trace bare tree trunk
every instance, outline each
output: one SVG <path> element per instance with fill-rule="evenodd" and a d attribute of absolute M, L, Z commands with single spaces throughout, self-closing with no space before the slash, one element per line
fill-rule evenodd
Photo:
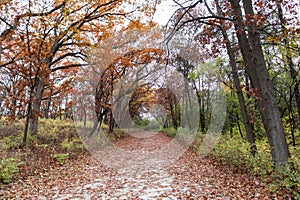
<path fill-rule="evenodd" d="M 240 134 L 241 138 L 244 138 L 243 135 L 241 127 L 239 121 L 240 121 L 238 112 L 236 112 L 236 117 L 238 129 Z M 257 151 L 255 143 L 254 142 L 255 147 L 255 151 L 250 153 L 252 153 L 252 155 L 255 155 L 256 151 Z M 251 151 L 253 151 L 252 148 Z"/>
<path fill-rule="evenodd" d="M 300 84 L 300 80 L 295 80 L 297 81 L 294 88 L 294 92 L 296 100 L 297 107 L 298 111 L 299 121 L 300 119 L 300 90 L 299 92 Z"/>
<path fill-rule="evenodd" d="M 199 89 L 197 88 L 196 83 L 197 82 L 193 82 L 193 86 L 196 93 L 199 109 L 199 127 L 201 132 L 204 133 L 206 131 L 205 128 L 205 119 L 203 106 L 202 99 L 200 92 L 201 85 L 200 84 L 200 76 L 198 80 L 198 85 Z"/>
<path fill-rule="evenodd" d="M 243 20 L 243 16 L 239 0 L 229 0 L 232 5 L 236 15 L 234 23 L 240 47 L 245 64 L 245 69 L 251 80 L 255 89 L 257 90 L 257 103 L 263 122 L 271 149 L 272 158 L 275 164 L 278 165 L 285 163 L 289 157 L 289 153 L 284 131 L 280 114 L 274 95 L 274 91 L 265 62 L 259 34 L 254 25 L 253 18 L 254 14 L 252 6 L 252 0 L 243 0 L 244 9 L 247 17 L 248 38 L 245 30 L 245 26 Z M 248 19 L 250 16 L 252 20 Z"/>
<path fill-rule="evenodd" d="M 24 129 L 23 138 L 21 146 L 22 147 L 26 146 L 28 133 L 29 126 L 31 115 L 32 104 L 33 96 L 32 98 L 33 94 L 33 88 L 30 89 L 29 100 L 27 109 L 27 113 L 25 121 L 25 125 Z"/>
<path fill-rule="evenodd" d="M 283 17 L 283 11 L 281 5 L 281 4 L 278 0 L 277 3 L 278 16 L 281 23 L 281 25 L 283 32 L 283 40 L 287 50 L 286 59 L 287 62 L 289 67 L 291 78 L 293 82 L 294 87 L 293 90 L 295 96 L 298 113 L 299 119 L 300 121 L 300 93 L 299 89 L 300 81 L 296 78 L 299 76 L 297 70 L 295 69 L 295 65 L 293 62 L 290 49 L 289 50 L 290 46 L 289 43 L 286 37 L 288 34 L 288 32 L 286 28 L 286 24 Z M 292 98 L 292 97 L 293 96 L 289 97 Z"/>
<path fill-rule="evenodd" d="M 178 127 L 177 120 L 177 116 L 176 118 L 177 114 L 175 109 L 176 103 L 174 107 L 173 102 L 172 100 L 171 102 L 171 98 L 169 99 L 170 103 L 169 104 L 170 108 L 171 116 L 174 128 L 177 129 Z"/>
<path fill-rule="evenodd" d="M 52 99 L 51 92 L 48 100 L 47 105 L 47 106 L 45 110 L 45 118 L 48 119 L 49 118 L 50 110 Z"/>
<path fill-rule="evenodd" d="M 250 151 L 253 156 L 256 154 L 257 150 L 255 143 L 254 133 L 253 132 L 247 112 L 245 101 L 241 87 L 238 73 L 238 69 L 236 65 L 236 60 L 234 51 L 231 46 L 226 30 L 225 30 L 221 28 L 222 33 L 223 37 L 226 42 L 226 47 L 228 56 L 229 56 L 231 68 L 232 68 L 232 74 L 236 91 L 238 98 L 239 103 L 243 121 L 246 133 L 246 135 L 247 139 L 250 144 Z M 220 15 L 220 8 L 218 5 L 218 12 Z"/>
<path fill-rule="evenodd" d="M 112 110 L 110 110 L 109 113 L 109 133 L 113 133 L 115 123 Z"/>
<path fill-rule="evenodd" d="M 41 102 L 42 100 L 44 88 L 44 83 L 40 80 L 38 80 L 38 82 L 34 97 L 32 103 L 32 117 L 30 121 L 30 132 L 32 135 L 36 135 L 38 131 L 38 120 L 40 113 Z"/>
<path fill-rule="evenodd" d="M 209 125 L 211 122 L 211 111 L 210 113 L 211 109 L 210 94 L 210 90 L 208 89 L 206 89 L 206 110 L 205 114 L 206 112 L 205 123 L 205 130 L 208 130 L 209 129 Z M 210 88 L 210 86 L 208 83 L 208 88 Z"/>
<path fill-rule="evenodd" d="M 84 126 L 86 129 L 87 123 L 87 112 L 85 108 L 83 112 L 84 112 L 83 121 L 84 119 Z"/>

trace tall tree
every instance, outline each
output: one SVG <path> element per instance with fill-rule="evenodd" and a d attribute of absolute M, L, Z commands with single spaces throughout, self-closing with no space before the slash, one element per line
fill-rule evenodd
<path fill-rule="evenodd" d="M 235 17 L 234 22 L 236 33 L 245 64 L 245 69 L 251 80 L 255 89 L 257 89 L 257 94 L 258 98 L 257 103 L 263 122 L 271 149 L 272 156 L 275 163 L 278 165 L 285 163 L 289 157 L 289 153 L 281 118 L 280 114 L 274 95 L 274 90 L 265 61 L 259 33 L 256 27 L 256 16 L 253 10 L 252 1 L 250 0 L 243 0 L 243 3 L 245 15 L 243 14 L 241 6 L 238 0 L 229 0 L 234 11 Z M 243 21 L 244 17 L 246 17 L 246 21 Z M 246 32 L 247 29 L 248 35 Z"/>
<path fill-rule="evenodd" d="M 231 71 L 238 98 L 240 108 L 244 125 L 247 139 L 250 144 L 250 147 L 252 155 L 256 155 L 255 154 L 257 150 L 255 143 L 254 135 L 253 130 L 250 123 L 249 116 L 247 112 L 247 108 L 245 102 L 244 96 L 242 91 L 241 84 L 239 79 L 237 63 L 236 58 L 236 53 L 234 49 L 234 44 L 230 42 L 230 38 L 229 37 L 226 29 L 226 25 L 224 20 L 222 20 L 220 26 L 218 26 L 222 34 L 226 47 L 227 52 L 229 59 L 230 65 L 232 69 Z M 222 17 L 222 9 L 219 4 L 218 1 L 215 1 L 217 9 L 217 14 Z"/>

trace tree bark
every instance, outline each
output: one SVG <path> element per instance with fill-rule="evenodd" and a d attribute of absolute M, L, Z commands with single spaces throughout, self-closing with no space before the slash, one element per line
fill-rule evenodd
<path fill-rule="evenodd" d="M 109 133 L 113 133 L 114 129 L 114 127 L 115 123 L 113 113 L 111 109 L 109 112 Z"/>
<path fill-rule="evenodd" d="M 196 93 L 198 105 L 199 107 L 199 127 L 198 127 L 201 132 L 204 133 L 205 133 L 206 129 L 205 131 L 205 121 L 204 110 L 203 106 L 202 99 L 200 92 L 201 85 L 200 82 L 200 76 L 198 80 L 198 85 L 199 89 L 198 90 L 195 80 L 193 83 L 193 87 Z"/>
<path fill-rule="evenodd" d="M 30 132 L 32 135 L 36 135 L 38 131 L 38 120 L 40 113 L 41 104 L 43 95 L 44 87 L 44 83 L 39 78 L 37 85 L 34 97 L 32 104 L 32 114 L 30 122 Z"/>
<path fill-rule="evenodd" d="M 289 41 L 287 40 L 288 30 L 287 30 L 285 21 L 283 17 L 283 11 L 281 5 L 282 4 L 278 1 L 277 0 L 277 5 L 278 15 L 281 25 L 283 33 L 283 40 L 285 45 L 287 49 L 286 60 L 288 64 L 292 81 L 293 81 L 294 85 L 293 91 L 295 96 L 298 113 L 299 119 L 300 121 L 300 92 L 299 90 L 300 82 L 298 79 L 297 81 L 298 73 L 296 69 L 295 70 L 295 65 L 293 62 L 290 49 Z M 292 97 L 293 96 L 289 97 L 292 98 Z"/>
<path fill-rule="evenodd" d="M 49 98 L 47 103 L 47 107 L 45 109 L 44 117 L 47 119 L 49 119 L 50 109 L 52 101 L 52 90 L 51 90 Z"/>
<path fill-rule="evenodd" d="M 271 152 L 273 160 L 276 165 L 284 164 L 289 159 L 289 153 L 284 131 L 280 114 L 274 95 L 274 91 L 265 62 L 259 34 L 254 25 L 255 21 L 253 18 L 254 14 L 252 4 L 252 0 L 242 0 L 247 18 L 247 23 L 248 37 L 246 33 L 246 28 L 243 20 L 243 16 L 239 0 L 229 0 L 236 14 L 236 18 L 234 21 L 235 28 L 240 47 L 245 64 L 245 69 L 255 89 L 258 91 L 257 96 L 257 105 L 262 118 L 267 137 L 271 148 Z"/>
<path fill-rule="evenodd" d="M 227 32 L 221 27 L 222 36 L 226 42 L 226 47 L 227 53 L 229 57 L 230 65 L 231 66 L 233 79 L 237 94 L 241 112 L 244 126 L 245 127 L 246 135 L 248 141 L 250 145 L 250 151 L 253 156 L 255 155 L 257 151 L 257 147 L 256 147 L 254 134 L 250 122 L 245 101 L 240 83 L 238 72 L 238 69 L 236 63 L 235 53 L 231 45 Z M 221 9 L 217 2 L 217 11 L 220 16 L 221 13 Z M 239 129 L 240 131 L 240 127 L 239 125 Z"/>
<path fill-rule="evenodd" d="M 173 124 L 173 126 L 176 130 L 178 128 L 177 119 L 176 115 L 177 115 L 175 108 L 174 108 L 176 105 L 177 104 L 172 104 L 175 102 L 172 101 L 170 95 L 169 98 L 169 104 L 171 115 L 172 120 Z M 172 106 L 174 105 L 174 107 Z"/>
<path fill-rule="evenodd" d="M 27 142 L 27 139 L 29 126 L 32 109 L 32 101 L 33 88 L 30 89 L 29 100 L 27 109 L 27 113 L 25 121 L 25 125 L 23 134 L 23 138 L 21 146 L 22 147 L 26 146 Z"/>
<path fill-rule="evenodd" d="M 246 133 L 246 136 L 248 141 L 250 145 L 250 151 L 253 156 L 256 154 L 257 148 L 256 148 L 254 135 L 247 112 L 245 101 L 242 90 L 240 84 L 240 82 L 238 74 L 238 69 L 236 65 L 236 60 L 234 55 L 234 51 L 231 46 L 228 36 L 225 30 L 222 29 L 222 34 L 226 43 L 227 54 L 228 54 L 230 60 L 230 64 L 232 69 L 232 74 L 236 91 L 238 98 L 239 103 L 243 121 Z"/>

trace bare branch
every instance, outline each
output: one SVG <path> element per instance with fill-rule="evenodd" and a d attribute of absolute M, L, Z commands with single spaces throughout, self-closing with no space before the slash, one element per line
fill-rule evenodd
<path fill-rule="evenodd" d="M 50 63 L 50 67 L 51 66 L 63 59 L 67 57 L 70 57 L 79 58 L 83 60 L 85 59 L 82 57 L 87 57 L 86 55 L 80 52 L 70 52 L 68 53 L 67 53 L 59 57 L 52 62 Z"/>
<path fill-rule="evenodd" d="M 31 12 L 23 14 L 16 16 L 12 25 L 9 25 L 7 21 L 2 18 L 1 17 L 1 21 L 4 21 L 10 28 L 4 30 L 0 35 L 0 41 L 3 41 L 7 35 L 8 35 L 13 31 L 16 29 L 20 22 L 20 19 L 24 17 L 33 17 L 46 16 L 51 14 L 57 10 L 58 10 L 63 7 L 66 3 L 66 0 L 64 2 L 51 10 L 47 12 L 43 13 L 31 13 Z"/>
<path fill-rule="evenodd" d="M 71 64 L 69 65 L 62 66 L 52 69 L 51 68 L 51 72 L 54 72 L 60 70 L 74 68 L 85 66 L 88 66 L 90 64 Z"/>
<path fill-rule="evenodd" d="M 231 18 L 226 17 L 222 16 L 218 16 L 209 9 L 209 7 L 206 1 L 205 0 L 205 5 L 209 11 L 210 12 L 210 16 L 196 17 L 193 16 L 190 12 L 191 9 L 196 7 L 199 3 L 202 3 L 202 1 L 198 1 L 192 5 L 184 7 L 184 6 L 175 0 L 174 1 L 175 3 L 181 7 L 182 8 L 177 9 L 172 16 L 171 19 L 175 17 L 178 12 L 184 11 L 184 12 L 176 22 L 173 29 L 166 38 L 165 41 L 168 45 L 168 43 L 172 38 L 175 34 L 177 32 L 181 29 L 186 25 L 191 23 L 196 22 L 208 25 L 215 25 L 219 27 L 221 26 L 214 24 L 213 24 L 207 20 L 214 19 L 225 20 L 229 21 L 233 21 L 233 19 Z M 190 19 L 188 19 L 184 21 L 183 20 L 185 15 L 188 15 Z M 168 26 L 170 21 L 169 21 L 167 25 Z"/>

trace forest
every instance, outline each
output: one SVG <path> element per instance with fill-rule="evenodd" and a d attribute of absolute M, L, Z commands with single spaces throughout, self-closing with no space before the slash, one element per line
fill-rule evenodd
<path fill-rule="evenodd" d="M 0 198 L 7 199 L 91 199 L 178 199 L 300 199 L 300 17 L 298 0 L 147 0 L 143 1 L 121 0 L 0 0 Z M 174 10 L 170 16 L 157 15 L 158 10 Z M 162 24 L 159 18 L 167 18 L 167 24 Z"/>

